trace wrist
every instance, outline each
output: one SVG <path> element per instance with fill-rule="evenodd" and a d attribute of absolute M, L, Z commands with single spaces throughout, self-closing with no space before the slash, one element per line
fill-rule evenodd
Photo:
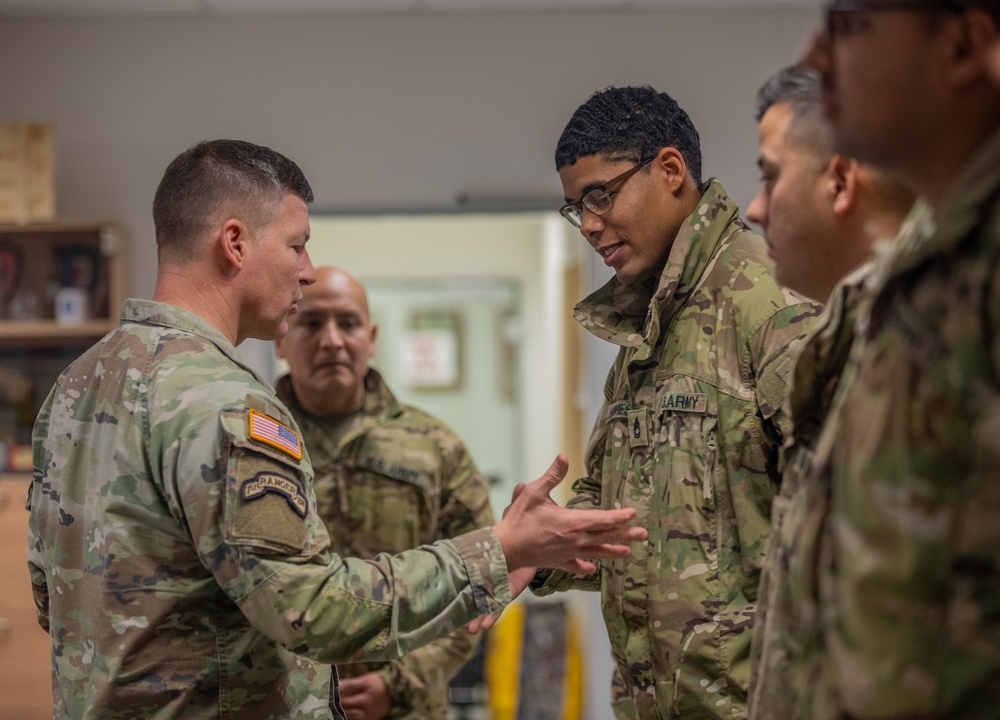
<path fill-rule="evenodd" d="M 511 528 L 506 524 L 506 518 L 502 519 L 491 528 L 496 537 L 506 561 L 508 572 L 524 566 L 523 562 L 517 557 L 516 544 L 512 539 L 511 534 Z"/>

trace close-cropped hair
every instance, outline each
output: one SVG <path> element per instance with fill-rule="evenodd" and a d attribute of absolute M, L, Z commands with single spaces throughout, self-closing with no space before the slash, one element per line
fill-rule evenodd
<path fill-rule="evenodd" d="M 778 104 L 787 103 L 791 106 L 793 117 L 786 131 L 786 140 L 810 151 L 818 158 L 825 161 L 834 155 L 834 144 L 832 130 L 822 113 L 821 96 L 821 79 L 818 72 L 801 65 L 791 65 L 772 75 L 758 91 L 756 119 L 759 123 L 771 107 Z"/>
<path fill-rule="evenodd" d="M 688 115 L 671 96 L 647 86 L 630 87 L 610 87 L 595 93 L 575 111 L 562 133 L 557 144 L 555 159 L 557 171 L 576 162 L 578 158 L 599 155 L 619 160 L 629 160 L 636 163 L 652 158 L 664 147 L 673 147 L 683 156 L 689 173 L 696 184 L 700 185 L 702 160 L 699 134 Z"/>
<path fill-rule="evenodd" d="M 292 193 L 308 204 L 314 200 L 313 191 L 298 165 L 270 148 L 243 141 L 221 139 L 201 142 L 177 156 L 166 169 L 154 196 L 153 215 L 158 254 L 162 257 L 165 252 L 175 259 L 189 258 L 193 256 L 198 241 L 209 228 L 216 212 L 225 208 L 234 208 L 253 230 L 270 221 L 285 193 Z"/>

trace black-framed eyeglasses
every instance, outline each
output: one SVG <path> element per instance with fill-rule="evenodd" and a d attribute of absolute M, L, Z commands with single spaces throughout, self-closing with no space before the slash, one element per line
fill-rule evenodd
<path fill-rule="evenodd" d="M 824 4 L 823 10 L 825 37 L 830 39 L 839 33 L 848 32 L 853 28 L 851 17 L 862 13 L 877 12 L 908 11 L 928 11 L 941 10 L 951 12 L 961 12 L 966 8 L 957 0 L 830 0 Z"/>
<path fill-rule="evenodd" d="M 641 168 L 651 162 L 656 157 L 655 155 L 640 162 L 624 172 L 601 185 L 587 192 L 579 201 L 568 203 L 560 208 L 559 212 L 564 218 L 577 228 L 582 226 L 583 209 L 585 208 L 596 215 L 603 215 L 609 212 L 613 206 L 612 198 L 626 181 Z"/>

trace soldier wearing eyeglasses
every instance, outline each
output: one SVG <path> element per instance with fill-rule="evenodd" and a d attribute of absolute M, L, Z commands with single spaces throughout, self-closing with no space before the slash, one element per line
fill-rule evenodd
<path fill-rule="evenodd" d="M 601 562 L 598 572 L 583 578 L 559 571 L 540 571 L 531 583 L 538 594 L 574 588 L 601 591 L 605 618 L 619 674 L 614 713 L 621 718 L 731 719 L 744 716 L 749 673 L 749 648 L 761 562 L 767 550 L 771 503 L 779 481 L 778 452 L 789 423 L 781 408 L 795 350 L 818 314 L 818 306 L 778 286 L 764 241 L 746 228 L 734 203 L 716 179 L 702 180 L 700 139 L 689 117 L 670 96 L 648 87 L 624 87 L 599 91 L 575 112 L 559 140 L 555 159 L 567 202 L 561 211 L 615 273 L 613 280 L 577 306 L 575 316 L 587 330 L 621 348 L 604 387 L 605 400 L 588 447 L 587 476 L 577 481 L 571 506 L 589 508 L 634 507 L 650 538 L 625 561 Z"/>
<path fill-rule="evenodd" d="M 921 195 L 933 211 L 932 219 L 911 219 L 891 255 L 878 267 L 871 304 L 856 323 L 856 337 L 831 410 L 817 444 L 811 473 L 829 489 L 829 510 L 807 540 L 814 547 L 788 565 L 804 657 L 798 665 L 797 683 L 805 694 L 791 718 L 982 720 L 1000 717 L 1000 311 L 1000 90 L 989 78 L 990 52 L 1000 38 L 1000 1 L 837 0 L 825 6 L 826 30 L 814 38 L 805 61 L 822 74 L 823 100 L 837 151 L 897 172 Z"/>

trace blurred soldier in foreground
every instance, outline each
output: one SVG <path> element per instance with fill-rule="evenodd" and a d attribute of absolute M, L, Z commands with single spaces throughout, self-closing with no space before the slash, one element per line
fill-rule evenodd
<path fill-rule="evenodd" d="M 1000 362 L 1000 91 L 988 76 L 989 51 L 1000 37 L 1000 2 L 989 0 L 907 2 L 903 0 L 836 0 L 825 6 L 825 30 L 814 39 L 805 61 L 821 73 L 824 109 L 832 124 L 836 150 L 899 173 L 933 208 L 933 221 L 911 222 L 896 242 L 896 253 L 877 268 L 876 295 L 858 320 L 856 337 L 838 393 L 816 447 L 814 467 L 830 493 L 830 509 L 813 538 L 817 550 L 790 577 L 795 593 L 802 598 L 805 660 L 801 685 L 814 691 L 801 705 L 801 715 L 812 718 L 861 718 L 983 719 L 1000 717 Z"/>

